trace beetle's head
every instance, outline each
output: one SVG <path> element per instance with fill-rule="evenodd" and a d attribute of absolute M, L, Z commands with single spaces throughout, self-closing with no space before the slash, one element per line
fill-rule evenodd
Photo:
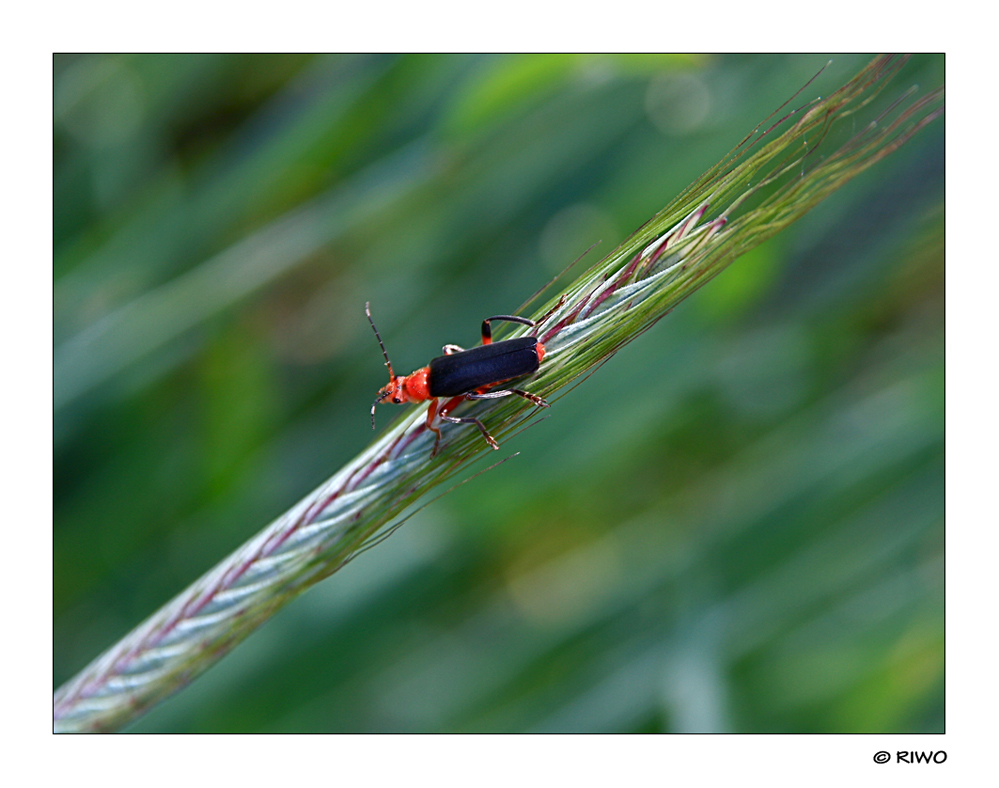
<path fill-rule="evenodd" d="M 378 404 L 389 402 L 396 404 L 401 404 L 407 400 L 404 387 L 405 381 L 405 377 L 393 376 L 388 384 L 380 388 L 372 409 L 374 413 L 374 407 Z"/>

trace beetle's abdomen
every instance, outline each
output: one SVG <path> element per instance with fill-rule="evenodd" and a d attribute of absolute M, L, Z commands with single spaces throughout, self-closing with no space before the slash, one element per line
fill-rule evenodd
<path fill-rule="evenodd" d="M 448 397 L 468 393 L 482 386 L 533 373 L 539 368 L 540 362 L 537 350 L 538 342 L 536 337 L 523 337 L 485 345 L 456 353 L 435 358 L 430 361 L 430 397 Z"/>

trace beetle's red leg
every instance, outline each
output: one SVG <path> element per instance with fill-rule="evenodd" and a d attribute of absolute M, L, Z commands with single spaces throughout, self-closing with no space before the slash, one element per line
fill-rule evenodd
<path fill-rule="evenodd" d="M 536 324 L 534 321 L 524 317 L 508 315 L 497 315 L 485 319 L 482 324 L 482 344 L 487 345 L 492 343 L 491 321 L 498 320 L 519 323 L 533 328 Z"/>
<path fill-rule="evenodd" d="M 431 453 L 431 459 L 437 454 L 441 438 L 441 432 L 439 426 L 440 421 L 439 414 L 439 400 L 435 398 L 430 400 L 430 403 L 427 414 L 426 425 L 427 429 L 434 432 L 436 436 L 435 443 Z"/>
<path fill-rule="evenodd" d="M 464 395 L 453 397 L 441 404 L 439 399 L 433 399 L 429 408 L 426 425 L 429 430 L 433 431 L 436 435 L 435 445 L 431 453 L 431 459 L 438 453 L 441 439 L 441 432 L 440 427 L 441 421 L 445 420 L 451 422 L 457 421 L 446 414 L 453 409 L 464 400 Z"/>
<path fill-rule="evenodd" d="M 505 397 L 514 394 L 529 400 L 539 407 L 550 407 L 548 403 L 542 398 L 525 391 L 517 389 L 508 389 L 506 390 L 493 391 L 486 393 L 470 393 L 465 395 L 465 399 L 474 400 L 491 399 Z"/>
<path fill-rule="evenodd" d="M 460 418 L 444 415 L 440 417 L 446 421 L 453 423 L 470 424 L 475 424 L 479 429 L 485 439 L 494 450 L 499 449 L 499 445 L 495 440 L 488 432 L 481 421 L 476 418 L 471 417 L 465 418 Z"/>
<path fill-rule="evenodd" d="M 466 395 L 462 395 L 449 399 L 439 410 L 436 417 L 437 421 L 445 421 L 458 424 L 475 424 L 478 428 L 489 445 L 494 449 L 498 449 L 499 445 L 495 440 L 488 432 L 481 421 L 473 417 L 465 418 L 461 418 L 449 416 L 448 413 L 464 400 Z"/>

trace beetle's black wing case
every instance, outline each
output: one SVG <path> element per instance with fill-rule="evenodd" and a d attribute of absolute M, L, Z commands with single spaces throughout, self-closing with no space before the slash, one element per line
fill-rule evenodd
<path fill-rule="evenodd" d="M 523 337 L 485 345 L 456 353 L 435 358 L 430 361 L 430 396 L 435 397 L 450 397 L 470 392 L 482 386 L 533 373 L 539 368 L 536 337 Z"/>

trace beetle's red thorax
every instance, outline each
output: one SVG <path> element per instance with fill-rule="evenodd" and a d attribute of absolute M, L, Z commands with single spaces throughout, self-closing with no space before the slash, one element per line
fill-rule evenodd
<path fill-rule="evenodd" d="M 430 398 L 429 387 L 429 366 L 415 371 L 401 380 L 401 388 L 403 393 L 404 401 L 411 402 L 421 402 Z"/>

